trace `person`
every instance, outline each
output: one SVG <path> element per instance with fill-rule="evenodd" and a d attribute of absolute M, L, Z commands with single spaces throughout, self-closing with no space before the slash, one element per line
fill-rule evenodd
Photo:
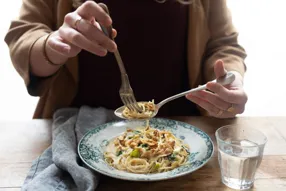
<path fill-rule="evenodd" d="M 247 101 L 247 95 L 243 88 L 243 81 L 246 70 L 245 58 L 246 53 L 243 47 L 237 43 L 238 33 L 233 25 L 231 14 L 227 7 L 226 0 L 162 0 L 146 0 L 142 1 L 126 0 L 117 1 L 107 0 L 92 1 L 78 0 L 67 1 L 63 0 L 23 0 L 19 18 L 13 21 L 5 37 L 5 41 L 9 47 L 12 62 L 15 68 L 24 81 L 29 94 L 40 98 L 33 117 L 38 118 L 50 118 L 57 109 L 67 107 L 80 107 L 84 105 L 114 109 L 122 105 L 118 91 L 120 87 L 120 73 L 113 52 L 119 50 L 126 68 L 137 101 L 147 101 L 154 100 L 158 102 L 170 96 L 206 83 L 209 91 L 201 91 L 173 101 L 167 104 L 160 110 L 159 115 L 163 116 L 182 115 L 208 115 L 220 118 L 231 118 L 244 112 Z M 225 75 L 226 71 L 231 71 L 237 76 L 233 83 L 225 87 L 209 81 L 221 76 Z M 107 27 L 113 25 L 112 34 L 114 40 L 103 33 L 100 26 Z M 108 7 L 110 14 L 105 13 L 102 2 Z"/>

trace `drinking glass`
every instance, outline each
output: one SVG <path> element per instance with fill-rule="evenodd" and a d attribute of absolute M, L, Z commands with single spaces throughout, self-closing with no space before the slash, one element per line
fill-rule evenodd
<path fill-rule="evenodd" d="M 263 155 L 264 148 L 267 141 L 267 137 L 263 133 L 256 129 L 249 127 L 240 125 L 228 125 L 220 128 L 216 131 L 215 135 L 217 140 L 218 150 L 218 159 L 220 167 L 221 173 L 221 178 L 223 183 L 227 186 L 234 189 L 241 190 L 245 190 L 249 189 L 253 186 L 256 172 L 261 163 Z"/>

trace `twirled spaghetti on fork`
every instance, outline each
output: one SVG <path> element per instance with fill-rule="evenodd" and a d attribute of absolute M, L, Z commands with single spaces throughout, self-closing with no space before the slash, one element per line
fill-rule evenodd
<path fill-rule="evenodd" d="M 138 102 L 139 107 L 143 108 L 142 109 L 142 112 L 138 112 L 134 110 L 135 111 L 129 110 L 126 106 L 124 109 L 122 113 L 123 116 L 129 119 L 146 119 L 151 117 L 156 108 L 155 109 L 154 99 L 151 103 L 151 101 L 147 102 Z"/>

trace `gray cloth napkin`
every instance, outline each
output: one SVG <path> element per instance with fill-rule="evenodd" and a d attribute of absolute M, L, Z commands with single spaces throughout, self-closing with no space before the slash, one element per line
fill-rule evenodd
<path fill-rule="evenodd" d="M 118 119 L 114 114 L 113 111 L 102 108 L 92 108 L 84 106 L 79 109 L 71 108 L 60 109 L 53 115 L 52 135 L 53 137 L 51 146 L 47 149 L 35 160 L 34 160 L 31 168 L 26 178 L 22 187 L 22 191 L 52 191 L 56 190 L 63 191 L 88 191 L 95 190 L 99 182 L 99 174 L 82 164 L 77 152 L 77 144 L 85 133 L 92 128 L 96 127 L 98 125 Z"/>

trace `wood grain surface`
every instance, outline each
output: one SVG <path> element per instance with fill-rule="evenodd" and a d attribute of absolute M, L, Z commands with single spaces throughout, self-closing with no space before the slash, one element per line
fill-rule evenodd
<path fill-rule="evenodd" d="M 0 122 L 0 191 L 11 191 L 20 190 L 22 184 L 31 165 L 32 161 L 51 145 L 51 121 L 47 120 L 30 120 L 32 121 L 14 122 L 10 121 Z M 212 139 L 216 148 L 215 132 L 220 126 L 231 124 L 236 124 L 249 127 L 256 128 L 263 132 L 267 136 L 268 140 L 266 145 L 262 162 L 257 172 L 254 187 L 250 190 L 265 190 L 278 191 L 286 190 L 286 117 L 239 117 L 234 119 L 224 120 L 205 117 L 174 117 L 173 119 L 185 122 L 193 125 L 205 131 Z M 101 178 L 99 186 L 97 190 L 103 191 L 120 190 L 125 191 L 130 190 L 134 191 L 141 190 L 153 190 L 157 191 L 164 190 L 188 190 L 225 191 L 232 190 L 221 183 L 220 172 L 217 156 L 217 151 L 215 147 L 215 153 L 209 162 L 199 170 L 191 174 L 181 177 L 164 181 L 152 182 L 137 182 L 125 181 L 103 176 Z"/>

